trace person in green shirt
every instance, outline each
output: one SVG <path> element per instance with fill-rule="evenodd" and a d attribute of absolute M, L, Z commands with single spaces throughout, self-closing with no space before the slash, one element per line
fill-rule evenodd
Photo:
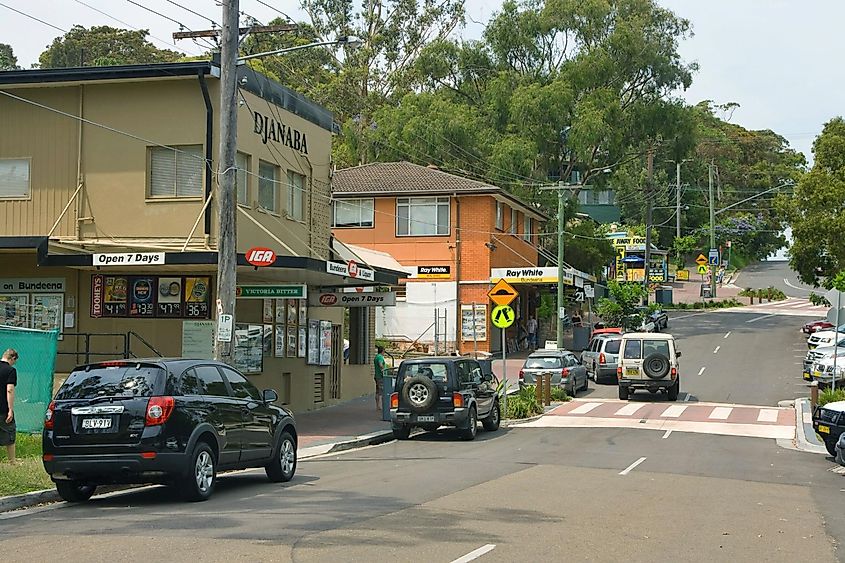
<path fill-rule="evenodd" d="M 375 369 L 374 374 L 376 392 L 375 395 L 375 399 L 378 413 L 382 411 L 383 392 L 383 378 L 386 374 L 386 365 L 384 355 L 384 347 L 380 346 L 377 346 L 377 354 L 374 359 L 374 365 Z"/>

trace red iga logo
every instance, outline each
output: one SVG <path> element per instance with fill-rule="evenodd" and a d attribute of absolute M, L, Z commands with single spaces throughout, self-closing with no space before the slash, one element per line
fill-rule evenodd
<path fill-rule="evenodd" d="M 246 261 L 250 264 L 256 267 L 264 267 L 273 264 L 276 258 L 276 254 L 272 249 L 261 247 L 250 248 L 246 253 Z"/>
<path fill-rule="evenodd" d="M 356 262 L 352 260 L 351 259 L 348 263 L 348 271 L 349 277 L 350 277 L 354 278 L 358 276 L 358 266 Z"/>
<path fill-rule="evenodd" d="M 326 306 L 330 306 L 336 304 L 337 300 L 337 296 L 333 294 L 325 294 L 320 296 L 319 301 L 321 305 Z"/>

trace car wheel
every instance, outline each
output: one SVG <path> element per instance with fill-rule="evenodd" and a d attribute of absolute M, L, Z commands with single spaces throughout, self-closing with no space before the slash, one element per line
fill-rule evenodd
<path fill-rule="evenodd" d="M 580 389 L 583 391 L 587 391 L 589 388 L 589 382 L 588 384 L 589 378 L 585 375 L 582 388 Z"/>
<path fill-rule="evenodd" d="M 495 431 L 499 429 L 500 423 L 500 407 L 498 399 L 495 399 L 491 411 L 487 418 L 482 421 L 483 427 L 486 431 Z"/>
<path fill-rule="evenodd" d="M 269 464 L 265 467 L 265 471 L 269 480 L 273 482 L 287 482 L 291 480 L 295 474 L 297 463 L 297 456 L 296 445 L 291 435 L 287 432 L 283 432 L 280 437 L 280 442 L 274 457 Z"/>
<path fill-rule="evenodd" d="M 180 493 L 184 500 L 195 502 L 207 500 L 213 492 L 216 482 L 216 459 L 214 453 L 208 444 L 200 441 L 195 447 L 188 470 L 179 484 Z"/>
<path fill-rule="evenodd" d="M 836 457 L 836 451 L 835 449 L 836 441 L 826 440 L 824 441 L 826 449 L 831 456 Z"/>
<path fill-rule="evenodd" d="M 618 388 L 618 395 L 620 400 L 628 400 L 629 396 L 629 392 L 628 388 L 621 385 Z"/>
<path fill-rule="evenodd" d="M 679 394 L 679 381 L 676 380 L 674 385 L 668 389 L 668 401 L 677 401 Z"/>
<path fill-rule="evenodd" d="M 476 407 L 472 406 L 470 408 L 468 420 L 468 427 L 461 431 L 461 437 L 465 440 L 470 441 L 474 440 L 477 434 L 477 423 L 478 421 Z"/>
<path fill-rule="evenodd" d="M 90 499 L 96 489 L 96 484 L 90 483 L 85 481 L 73 480 L 69 481 L 65 480 L 60 480 L 55 482 L 57 491 L 61 498 L 66 501 L 71 503 L 84 502 Z"/>
<path fill-rule="evenodd" d="M 410 438 L 411 427 L 407 425 L 401 425 L 403 426 L 393 428 L 392 431 L 395 439 L 400 440 L 406 440 Z"/>

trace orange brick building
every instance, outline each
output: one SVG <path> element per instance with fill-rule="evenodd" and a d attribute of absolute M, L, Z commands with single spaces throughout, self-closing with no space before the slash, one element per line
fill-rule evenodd
<path fill-rule="evenodd" d="M 388 253 L 407 269 L 409 276 L 395 308 L 385 308 L 377 318 L 377 336 L 389 339 L 428 342 L 438 339 L 440 352 L 462 351 L 501 351 L 499 331 L 494 334 L 489 320 L 490 306 L 488 296 L 493 268 L 538 268 L 538 226 L 549 218 L 534 206 L 519 199 L 499 187 L 407 162 L 369 164 L 337 171 L 333 178 L 333 235 L 342 242 Z M 519 285 L 520 296 L 512 305 L 523 322 L 535 313 L 539 298 L 537 285 Z M 517 328 L 515 324 L 508 338 L 516 337 Z"/>

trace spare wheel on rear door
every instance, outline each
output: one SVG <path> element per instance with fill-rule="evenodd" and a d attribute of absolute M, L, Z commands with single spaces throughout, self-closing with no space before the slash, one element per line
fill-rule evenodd
<path fill-rule="evenodd" d="M 432 379 L 422 375 L 418 375 L 411 378 L 403 384 L 402 391 L 402 397 L 404 401 L 413 412 L 424 412 L 430 410 L 436 403 L 438 396 L 437 386 Z"/>
<path fill-rule="evenodd" d="M 663 354 L 657 353 L 652 353 L 645 358 L 643 362 L 643 371 L 650 379 L 662 379 L 668 375 L 670 368 L 669 358 Z"/>

